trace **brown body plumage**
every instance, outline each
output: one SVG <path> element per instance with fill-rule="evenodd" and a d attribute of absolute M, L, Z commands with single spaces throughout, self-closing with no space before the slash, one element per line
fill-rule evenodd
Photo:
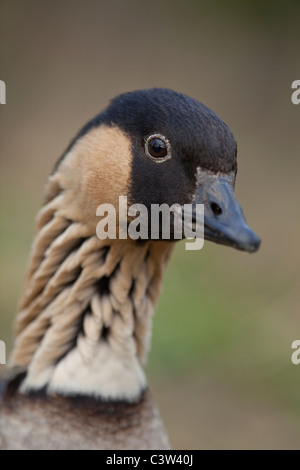
<path fill-rule="evenodd" d="M 94 450 L 101 449 L 105 450 L 152 449 L 166 450 L 170 448 L 170 444 L 156 406 L 149 391 L 145 391 L 139 403 L 115 402 L 103 402 L 86 397 L 74 397 L 54 396 L 50 397 L 40 394 L 29 396 L 17 393 L 17 385 L 14 383 L 10 385 L 1 408 L 1 419 L 0 446 L 1 450 Z"/>

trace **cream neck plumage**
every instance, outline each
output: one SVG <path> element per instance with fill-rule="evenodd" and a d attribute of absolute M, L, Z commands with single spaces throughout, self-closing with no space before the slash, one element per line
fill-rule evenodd
<path fill-rule="evenodd" d="M 11 360 L 11 368 L 17 372 L 25 372 L 25 378 L 21 386 L 22 393 L 43 389 L 50 393 L 69 395 L 89 395 L 105 399 L 135 401 L 139 399 L 146 386 L 146 379 L 141 366 L 147 355 L 151 333 L 151 320 L 159 293 L 164 270 L 174 243 L 155 241 L 138 242 L 130 240 L 99 240 L 92 225 L 76 219 L 76 214 L 69 218 L 67 214 L 72 213 L 74 200 L 78 198 L 76 184 L 70 185 L 67 177 L 69 168 L 80 151 L 80 147 L 67 156 L 56 173 L 50 177 L 47 190 L 46 203 L 39 213 L 26 284 L 16 322 L 16 338 Z"/>

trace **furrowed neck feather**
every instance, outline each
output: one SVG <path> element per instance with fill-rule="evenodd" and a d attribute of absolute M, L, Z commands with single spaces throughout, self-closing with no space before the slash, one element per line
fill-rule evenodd
<path fill-rule="evenodd" d="M 16 322 L 16 338 L 11 360 L 11 367 L 17 371 L 27 373 L 20 389 L 24 393 L 45 388 L 47 392 L 68 395 L 89 395 L 109 400 L 137 401 L 146 387 L 146 379 L 141 366 L 147 355 L 151 334 L 152 316 L 160 291 L 162 277 L 174 243 L 155 241 L 137 242 L 130 240 L 99 240 L 87 225 L 65 217 L 61 209 L 67 205 L 69 194 L 60 188 L 59 180 L 54 174 L 49 181 L 46 203 L 38 215 L 36 232 L 31 254 L 27 280 Z"/>

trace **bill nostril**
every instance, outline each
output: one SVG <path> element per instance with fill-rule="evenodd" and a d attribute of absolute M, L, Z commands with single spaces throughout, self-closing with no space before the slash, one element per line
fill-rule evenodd
<path fill-rule="evenodd" d="M 213 214 L 217 216 L 222 214 L 222 208 L 216 203 L 214 202 L 210 204 L 211 209 L 213 213 Z"/>

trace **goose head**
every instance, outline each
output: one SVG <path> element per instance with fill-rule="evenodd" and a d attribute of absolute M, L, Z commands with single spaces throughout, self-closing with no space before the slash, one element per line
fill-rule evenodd
<path fill-rule="evenodd" d="M 104 202 L 117 206 L 118 197 L 122 195 L 128 197 L 128 205 L 143 204 L 150 214 L 152 204 L 167 204 L 170 208 L 174 203 L 183 206 L 187 204 L 203 204 L 205 217 L 205 239 L 250 252 L 256 251 L 260 244 L 260 239 L 247 225 L 240 205 L 233 194 L 237 170 L 237 145 L 231 130 L 217 115 L 204 105 L 194 99 L 168 89 L 150 89 L 126 93 L 114 99 L 106 110 L 88 123 L 75 138 L 68 150 L 78 148 L 77 195 L 83 200 L 79 202 L 80 209 L 88 216 L 87 224 L 95 220 L 96 205 Z M 68 169 L 70 178 L 74 178 L 76 168 Z"/>

